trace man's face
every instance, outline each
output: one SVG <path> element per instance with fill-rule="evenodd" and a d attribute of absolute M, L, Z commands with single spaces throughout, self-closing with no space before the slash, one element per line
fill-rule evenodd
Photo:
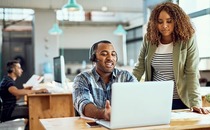
<path fill-rule="evenodd" d="M 23 71 L 20 64 L 19 63 L 15 64 L 15 66 L 13 68 L 13 73 L 17 76 L 15 77 L 20 77 L 22 75 Z"/>
<path fill-rule="evenodd" d="M 97 59 L 96 66 L 96 70 L 101 76 L 101 74 L 105 74 L 112 73 L 113 70 L 116 64 L 117 56 L 116 52 L 112 44 L 103 43 L 99 43 L 101 44 L 98 44 L 98 46 L 96 50 L 96 61 Z"/>

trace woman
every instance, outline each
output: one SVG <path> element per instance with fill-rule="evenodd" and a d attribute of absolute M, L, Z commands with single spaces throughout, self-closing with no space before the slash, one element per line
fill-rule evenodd
<path fill-rule="evenodd" d="M 189 18 L 183 10 L 176 4 L 170 2 L 166 2 L 156 6 L 151 13 L 147 28 L 147 32 L 144 38 L 144 41 L 141 48 L 138 60 L 138 62 L 133 70 L 133 73 L 140 81 L 145 71 L 145 80 L 148 81 L 174 80 L 174 89 L 173 102 L 172 109 L 178 109 L 191 108 L 192 111 L 206 114 L 210 112 L 208 110 L 201 107 L 202 105 L 201 96 L 199 92 L 199 69 L 198 71 L 199 56 L 194 33 L 195 32 Z"/>

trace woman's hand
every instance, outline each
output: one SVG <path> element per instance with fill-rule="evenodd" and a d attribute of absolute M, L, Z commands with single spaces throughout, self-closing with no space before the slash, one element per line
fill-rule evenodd
<path fill-rule="evenodd" d="M 196 112 L 202 114 L 209 114 L 210 112 L 208 109 L 200 107 L 194 106 L 195 107 L 191 107 L 191 111 Z"/>

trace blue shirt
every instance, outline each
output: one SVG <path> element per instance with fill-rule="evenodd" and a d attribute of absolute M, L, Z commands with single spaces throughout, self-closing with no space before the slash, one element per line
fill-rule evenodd
<path fill-rule="evenodd" d="M 132 74 L 125 70 L 120 70 L 115 68 L 112 73 L 109 83 L 105 84 L 98 73 L 97 73 L 95 68 L 91 69 L 93 70 L 89 70 L 81 73 L 76 76 L 74 80 L 73 89 L 73 100 L 75 109 L 81 114 L 79 115 L 83 115 L 83 111 L 86 104 L 92 103 L 99 108 L 105 108 L 105 104 L 106 100 L 109 100 L 111 104 L 111 85 L 115 82 L 137 82 L 137 80 Z"/>

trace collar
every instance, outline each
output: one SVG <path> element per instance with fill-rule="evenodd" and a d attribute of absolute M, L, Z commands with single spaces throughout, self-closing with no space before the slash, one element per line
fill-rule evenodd
<path fill-rule="evenodd" d="M 101 78 L 99 74 L 97 73 L 96 68 L 95 66 L 92 70 L 92 72 L 96 81 L 99 81 Z M 113 78 L 114 80 L 117 76 L 117 70 L 118 69 L 114 68 L 112 73 L 111 75 L 110 82 Z"/>

